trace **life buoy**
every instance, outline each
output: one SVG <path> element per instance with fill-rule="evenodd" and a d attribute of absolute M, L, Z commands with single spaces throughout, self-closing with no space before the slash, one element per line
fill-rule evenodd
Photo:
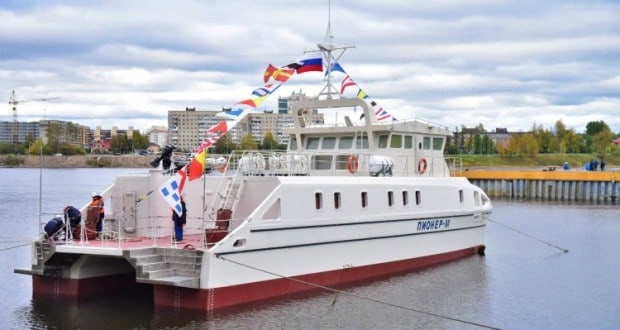
<path fill-rule="evenodd" d="M 358 170 L 359 164 L 358 156 L 356 155 L 350 155 L 347 161 L 347 167 L 348 171 L 352 174 L 356 172 Z"/>
<path fill-rule="evenodd" d="M 423 174 L 424 174 L 427 168 L 427 160 L 424 158 L 422 158 L 418 161 L 417 168 L 418 173 Z"/>

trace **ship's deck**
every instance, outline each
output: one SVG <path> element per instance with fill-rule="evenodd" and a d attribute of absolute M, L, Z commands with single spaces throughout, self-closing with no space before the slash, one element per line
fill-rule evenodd
<path fill-rule="evenodd" d="M 117 256 L 122 256 L 123 250 L 129 250 L 147 248 L 153 248 L 192 249 L 201 249 L 203 244 L 201 234 L 185 234 L 183 240 L 179 242 L 172 241 L 170 236 L 160 237 L 136 237 L 120 239 L 84 240 L 65 241 L 61 240 L 55 241 L 49 241 L 55 246 L 56 252 Z"/>

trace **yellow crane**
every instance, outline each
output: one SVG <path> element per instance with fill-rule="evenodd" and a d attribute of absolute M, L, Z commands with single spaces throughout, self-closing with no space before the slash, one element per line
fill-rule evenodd
<path fill-rule="evenodd" d="M 60 99 L 57 97 L 39 98 L 18 100 L 15 94 L 15 91 L 13 90 L 10 98 L 9 103 L 12 107 L 12 115 L 13 119 L 12 126 L 12 140 L 13 144 L 17 144 L 19 135 L 18 128 L 19 126 L 17 120 L 17 104 L 21 103 L 32 102 L 43 102 L 51 100 Z"/>

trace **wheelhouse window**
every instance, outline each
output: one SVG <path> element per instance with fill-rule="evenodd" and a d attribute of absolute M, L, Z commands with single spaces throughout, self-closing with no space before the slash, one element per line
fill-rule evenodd
<path fill-rule="evenodd" d="M 388 144 L 389 135 L 380 135 L 378 141 L 378 148 L 385 149 L 383 148 L 387 148 Z"/>
<path fill-rule="evenodd" d="M 459 199 L 460 203 L 463 203 L 464 201 L 464 193 L 462 189 L 459 189 Z"/>
<path fill-rule="evenodd" d="M 335 149 L 336 143 L 336 137 L 324 137 L 322 141 L 322 143 L 321 148 L 325 150 L 330 150 Z"/>
<path fill-rule="evenodd" d="M 409 201 L 408 191 L 407 190 L 403 190 L 402 193 L 402 200 L 403 206 L 407 206 Z"/>
<path fill-rule="evenodd" d="M 345 149 L 347 150 L 352 149 L 353 143 L 353 136 L 343 136 L 339 138 L 338 145 L 338 149 Z"/>
<path fill-rule="evenodd" d="M 394 200 L 394 195 L 393 191 L 388 191 L 387 194 L 388 202 L 388 206 L 393 206 Z"/>
<path fill-rule="evenodd" d="M 431 138 L 429 137 L 424 137 L 423 140 L 423 149 L 426 150 L 430 150 L 431 148 Z"/>
<path fill-rule="evenodd" d="M 393 134 L 391 138 L 390 145 L 391 148 L 399 149 L 402 148 L 402 135 L 397 134 Z"/>
<path fill-rule="evenodd" d="M 444 140 L 445 139 L 441 138 L 434 137 L 433 140 L 433 150 L 443 150 L 443 144 Z"/>
<path fill-rule="evenodd" d="M 320 138 L 316 137 L 309 137 L 308 139 L 307 137 L 306 149 L 309 150 L 317 150 L 319 147 Z"/>
<path fill-rule="evenodd" d="M 416 190 L 415 193 L 415 201 L 416 205 L 420 205 L 421 203 L 421 192 L 418 190 Z"/>
<path fill-rule="evenodd" d="M 409 136 L 404 136 L 404 148 L 407 149 L 413 149 L 413 140 L 412 136 L 411 136 L 407 135 Z"/>
<path fill-rule="evenodd" d="M 368 137 L 366 136 L 359 136 L 356 141 L 356 148 L 359 149 L 368 149 L 369 147 Z"/>

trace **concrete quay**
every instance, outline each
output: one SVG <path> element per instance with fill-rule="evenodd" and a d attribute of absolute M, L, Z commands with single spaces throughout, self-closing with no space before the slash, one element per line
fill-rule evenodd
<path fill-rule="evenodd" d="M 512 168 L 471 168 L 461 172 L 459 176 L 463 176 L 467 178 L 474 184 L 481 188 L 491 197 L 554 200 L 585 201 L 614 201 L 620 197 L 620 186 L 617 182 L 620 177 L 620 171 L 615 167 L 605 171 L 563 170 L 559 168 Z"/>

